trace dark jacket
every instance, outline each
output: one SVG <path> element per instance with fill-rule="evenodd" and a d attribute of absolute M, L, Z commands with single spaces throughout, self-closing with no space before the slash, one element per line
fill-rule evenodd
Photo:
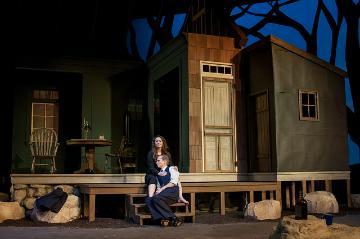
<path fill-rule="evenodd" d="M 36 206 L 39 210 L 46 211 L 50 210 L 55 213 L 59 212 L 66 201 L 68 196 L 69 195 L 65 192 L 59 187 L 53 191 L 41 197 L 37 198 L 35 202 Z"/>

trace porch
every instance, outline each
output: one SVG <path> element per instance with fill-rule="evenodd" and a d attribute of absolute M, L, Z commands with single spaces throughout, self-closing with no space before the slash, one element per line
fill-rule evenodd
<path fill-rule="evenodd" d="M 236 192 L 242 192 L 246 194 L 248 202 L 253 202 L 257 200 L 274 199 L 279 201 L 283 204 L 283 208 L 290 208 L 295 201 L 295 196 L 298 191 L 310 192 L 318 190 L 315 186 L 317 182 L 324 182 L 326 191 L 332 191 L 332 183 L 339 180 L 346 182 L 346 190 L 347 206 L 351 207 L 350 196 L 350 173 L 347 171 L 330 171 L 328 172 L 308 172 L 266 173 L 245 173 L 241 174 L 235 173 L 182 173 L 181 178 L 184 194 L 190 194 L 190 209 L 192 214 L 195 215 L 195 199 L 196 193 L 219 193 L 220 204 L 219 207 L 221 215 L 225 215 L 225 210 L 226 200 L 225 193 Z M 126 195 L 134 193 L 145 193 L 146 189 L 144 181 L 144 174 L 11 174 L 12 184 L 48 184 L 53 185 L 66 184 L 78 186 L 83 195 L 84 209 L 84 215 L 88 216 L 89 221 L 95 221 L 96 195 L 117 195 L 121 194 Z M 256 199 L 255 194 L 260 195 Z M 300 188 L 295 186 L 300 184 Z M 284 199 L 281 195 L 285 195 Z"/>

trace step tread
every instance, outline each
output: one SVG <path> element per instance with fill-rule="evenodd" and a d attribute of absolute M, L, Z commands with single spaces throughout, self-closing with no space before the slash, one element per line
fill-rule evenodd
<path fill-rule="evenodd" d="M 177 202 L 177 203 L 172 204 L 169 206 L 174 207 L 187 206 L 189 205 L 181 202 Z M 137 208 L 146 206 L 146 204 L 144 203 L 134 203 L 130 205 L 134 206 L 133 207 Z"/>
<path fill-rule="evenodd" d="M 139 214 L 134 215 L 140 218 L 145 219 L 151 218 L 151 214 L 137 213 Z M 190 213 L 182 212 L 178 212 L 174 214 L 179 217 L 184 216 L 194 216 L 189 212 Z"/>

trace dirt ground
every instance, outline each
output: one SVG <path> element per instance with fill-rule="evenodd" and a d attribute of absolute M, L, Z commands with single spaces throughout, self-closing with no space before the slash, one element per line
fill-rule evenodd
<path fill-rule="evenodd" d="M 118 228 L 137 227 L 141 227 L 140 225 L 129 222 L 127 220 L 114 218 L 96 217 L 96 220 L 93 222 L 89 222 L 86 218 L 82 218 L 63 224 L 52 224 L 41 222 L 35 222 L 27 218 L 19 220 L 8 220 L 0 223 L 0 227 L 6 227 L 10 226 L 21 227 L 55 227 L 78 228 Z M 197 210 L 196 215 L 195 224 L 221 224 L 244 223 L 258 223 L 258 221 L 251 219 L 243 217 L 243 213 L 241 211 L 233 210 L 231 211 L 227 211 L 225 215 L 220 215 L 220 213 L 216 211 L 211 213 L 198 211 Z M 353 226 L 360 226 L 360 209 L 341 209 L 339 213 L 334 215 L 334 221 L 338 220 L 341 224 L 342 218 L 356 218 L 357 221 L 351 222 L 346 224 L 353 224 Z M 282 216 L 290 215 L 294 213 L 290 210 L 283 210 Z M 153 225 L 151 221 L 145 221 L 145 225 Z M 266 220 L 269 221 L 278 222 L 280 219 L 276 220 Z M 184 223 L 187 223 L 186 219 Z"/>

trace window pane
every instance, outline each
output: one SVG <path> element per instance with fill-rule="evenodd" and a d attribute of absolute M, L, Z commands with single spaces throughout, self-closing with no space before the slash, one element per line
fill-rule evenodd
<path fill-rule="evenodd" d="M 308 108 L 307 106 L 302 106 L 302 116 L 305 117 L 309 117 Z"/>
<path fill-rule="evenodd" d="M 203 72 L 209 72 L 209 65 L 203 65 Z"/>
<path fill-rule="evenodd" d="M 311 117 L 316 118 L 316 113 L 315 106 L 309 106 L 309 117 Z"/>
<path fill-rule="evenodd" d="M 46 116 L 54 116 L 55 114 L 55 108 L 54 104 L 46 104 Z"/>
<path fill-rule="evenodd" d="M 45 126 L 45 117 L 39 116 L 34 116 L 33 119 L 33 128 L 44 128 Z"/>
<path fill-rule="evenodd" d="M 303 105 L 306 104 L 308 104 L 308 94 L 306 93 L 301 93 L 301 95 L 302 101 L 301 101 Z"/>
<path fill-rule="evenodd" d="M 33 104 L 33 114 L 39 116 L 44 116 L 45 114 L 45 105 L 43 104 Z"/>
<path fill-rule="evenodd" d="M 315 94 L 309 94 L 309 104 L 311 105 L 315 105 Z"/>
<path fill-rule="evenodd" d="M 217 69 L 216 68 L 218 67 L 214 66 L 210 66 L 210 72 L 215 73 L 217 72 Z"/>
<path fill-rule="evenodd" d="M 225 67 L 225 74 L 231 74 L 231 67 Z"/>
<path fill-rule="evenodd" d="M 219 66 L 218 69 L 218 73 L 224 74 L 224 67 Z"/>
<path fill-rule="evenodd" d="M 47 117 L 46 120 L 46 128 L 54 128 L 54 117 Z"/>

